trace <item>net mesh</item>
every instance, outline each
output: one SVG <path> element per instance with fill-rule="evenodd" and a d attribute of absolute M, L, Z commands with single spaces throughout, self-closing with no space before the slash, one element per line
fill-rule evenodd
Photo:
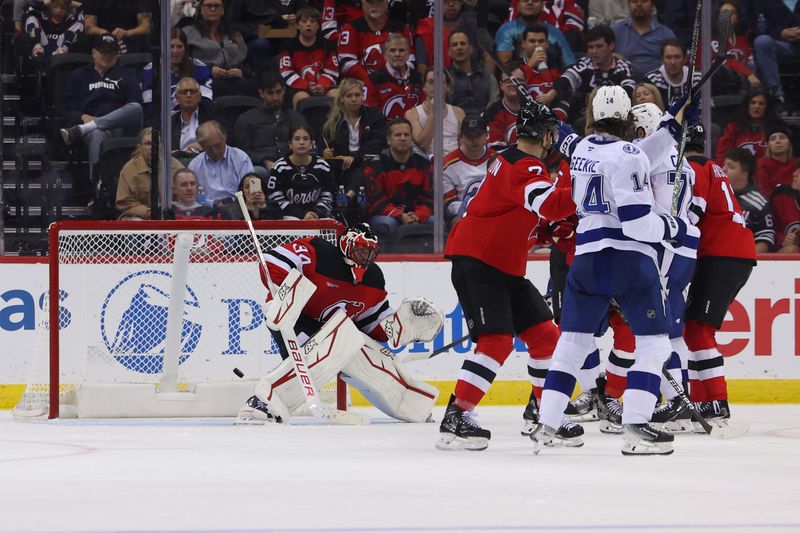
<path fill-rule="evenodd" d="M 69 229 L 68 225 L 58 231 L 59 327 L 54 334 L 58 343 L 60 373 L 59 416 L 72 416 L 75 385 L 82 382 L 105 383 L 157 383 L 163 368 L 171 281 L 178 233 L 189 233 L 191 237 L 182 323 L 180 327 L 179 381 L 188 382 L 233 380 L 232 368 L 240 368 L 249 379 L 261 377 L 280 362 L 279 350 L 264 323 L 264 303 L 268 293 L 260 278 L 256 247 L 246 229 L 157 229 L 142 222 L 142 229 Z M 49 412 L 50 323 L 49 302 L 45 300 L 37 331 L 36 350 L 30 366 L 26 391 L 13 413 L 16 418 L 42 417 Z M 332 222 L 308 227 L 298 223 L 295 227 L 259 227 L 256 232 L 263 251 L 302 237 L 318 236 L 335 243 L 341 226 Z M 336 398 L 336 382 L 321 385 L 321 397 L 332 404 Z"/>

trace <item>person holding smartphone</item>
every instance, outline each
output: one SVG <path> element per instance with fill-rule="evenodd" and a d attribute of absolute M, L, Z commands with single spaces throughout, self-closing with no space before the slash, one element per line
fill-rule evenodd
<path fill-rule="evenodd" d="M 265 188 L 265 180 L 253 171 L 244 175 L 239 185 L 239 189 L 243 194 L 250 215 L 253 220 L 278 220 L 282 218 L 282 213 L 280 207 L 273 202 L 269 202 L 266 197 L 264 192 Z M 223 220 L 245 220 L 237 201 L 224 206 L 221 213 Z"/>

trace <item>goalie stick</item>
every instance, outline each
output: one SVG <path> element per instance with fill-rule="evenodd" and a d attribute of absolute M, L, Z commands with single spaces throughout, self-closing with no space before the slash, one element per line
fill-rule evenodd
<path fill-rule="evenodd" d="M 280 334 L 274 337 L 289 355 L 307 406 L 312 415 L 316 418 L 339 424 L 364 424 L 364 418 L 359 414 L 336 410 L 329 411 L 320 399 L 319 393 L 311 375 L 308 365 L 296 340 L 292 325 L 282 323 L 279 328 Z M 262 250 L 241 190 L 236 192 L 236 197 L 245 220 L 256 250 L 261 269 L 267 281 L 270 294 L 277 298 L 276 288 L 269 274 L 268 268 L 264 259 Z"/>
<path fill-rule="evenodd" d="M 740 425 L 728 425 L 723 427 L 711 425 L 699 412 L 695 406 L 686 395 L 684 391 L 667 369 L 663 366 L 662 374 L 676 392 L 681 401 L 689 410 L 693 420 L 699 423 L 707 434 L 713 438 L 722 439 L 731 439 L 741 437 L 748 433 L 750 427 L 746 424 Z"/>
<path fill-rule="evenodd" d="M 444 352 L 448 351 L 455 346 L 470 338 L 468 334 L 464 336 L 455 340 L 448 344 L 430 353 L 421 353 L 413 354 L 409 355 L 402 360 L 403 363 L 411 362 L 430 359 Z"/>

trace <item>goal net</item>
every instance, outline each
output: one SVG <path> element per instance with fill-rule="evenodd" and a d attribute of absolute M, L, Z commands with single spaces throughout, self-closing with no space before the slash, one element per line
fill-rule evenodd
<path fill-rule="evenodd" d="M 36 349 L 29 367 L 27 388 L 14 412 L 15 418 L 56 417 L 234 416 L 252 392 L 254 384 L 281 361 L 279 350 L 263 320 L 267 290 L 261 282 L 255 246 L 244 222 L 230 221 L 57 222 L 50 227 L 49 297 L 38 329 Z M 344 227 L 334 221 L 296 222 L 254 222 L 261 247 L 265 251 L 300 237 L 318 236 L 334 243 Z M 341 381 L 320 386 L 323 399 L 343 409 L 346 390 Z M 243 379 L 232 373 L 236 367 L 245 375 Z"/>

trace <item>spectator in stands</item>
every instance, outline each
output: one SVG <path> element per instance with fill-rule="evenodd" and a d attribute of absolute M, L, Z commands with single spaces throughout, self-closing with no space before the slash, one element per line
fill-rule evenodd
<path fill-rule="evenodd" d="M 364 16 L 342 26 L 339 33 L 338 50 L 340 73 L 342 77 L 355 77 L 367 85 L 369 74 L 385 66 L 385 57 L 382 49 L 382 45 L 389 35 L 398 33 L 404 35 L 408 43 L 412 41 L 409 27 L 405 24 L 389 17 L 388 10 L 389 0 L 363 0 Z M 415 59 L 413 50 L 409 50 L 409 68 L 414 69 Z"/>
<path fill-rule="evenodd" d="M 736 198 L 743 212 L 746 225 L 753 232 L 756 245 L 756 253 L 769 253 L 775 245 L 775 232 L 770 204 L 768 200 L 758 190 L 752 180 L 755 170 L 755 160 L 752 154 L 747 150 L 739 148 L 727 150 L 723 167 L 731 183 Z"/>
<path fill-rule="evenodd" d="M 305 98 L 324 95 L 334 89 L 330 95 L 335 96 L 335 87 L 338 80 L 339 71 L 335 45 L 319 35 L 321 15 L 317 9 L 312 7 L 304 7 L 297 12 L 298 34 L 294 39 L 289 40 L 281 51 L 279 64 L 280 72 L 284 79 L 292 105 L 295 109 L 299 101 Z"/>
<path fill-rule="evenodd" d="M 523 62 L 521 66 L 526 78 L 526 86 L 529 92 L 533 97 L 537 97 L 550 91 L 561 73 L 558 69 L 552 66 L 552 59 L 548 56 L 549 44 L 546 27 L 538 23 L 529 26 L 523 30 L 522 37 Z"/>
<path fill-rule="evenodd" d="M 515 84 L 505 73 L 501 73 L 500 79 L 501 97 L 486 109 L 484 116 L 489 124 L 489 133 L 488 140 L 489 146 L 498 151 L 516 143 L 516 120 L 521 106 L 520 97 Z M 511 75 L 515 77 L 518 83 L 525 87 L 525 76 L 522 70 L 520 61 L 515 61 L 508 64 L 507 68 Z"/>
<path fill-rule="evenodd" d="M 141 102 L 141 92 L 137 74 L 131 69 L 123 68 L 118 65 L 119 49 L 117 40 L 110 34 L 95 36 L 92 52 L 93 62 L 77 69 L 71 73 L 67 83 L 64 106 L 64 117 L 67 124 L 73 126 L 59 130 L 66 145 L 72 145 L 82 139 L 88 145 L 89 153 L 90 171 L 99 160 L 101 143 L 105 138 L 117 136 L 136 136 L 142 128 L 143 114 Z"/>
<path fill-rule="evenodd" d="M 771 100 L 767 92 L 762 89 L 754 89 L 749 92 L 742 105 L 736 112 L 733 118 L 726 126 L 722 135 L 717 142 L 715 159 L 721 165 L 724 161 L 724 155 L 730 148 L 746 148 L 754 154 L 757 161 L 764 156 L 767 146 L 766 131 L 780 121 L 772 106 Z"/>
<path fill-rule="evenodd" d="M 251 109 L 239 116 L 234 125 L 234 144 L 246 152 L 253 164 L 270 170 L 275 161 L 289 153 L 289 148 L 287 142 L 289 131 L 293 126 L 305 122 L 303 116 L 286 105 L 284 81 L 279 72 L 270 70 L 262 73 L 259 79 L 259 95 L 264 103 L 264 107 Z"/>
<path fill-rule="evenodd" d="M 589 0 L 588 5 L 587 25 L 589 30 L 598 25 L 605 25 L 610 26 L 614 23 L 621 21 L 627 18 L 630 14 L 627 0 Z"/>
<path fill-rule="evenodd" d="M 150 166 L 152 154 L 152 128 L 142 129 L 137 138 L 137 146 L 130 159 L 121 169 L 117 188 L 115 205 L 120 214 L 120 219 L 129 220 L 142 220 L 149 219 L 151 215 L 151 179 Z M 170 165 L 172 174 L 184 167 L 177 159 L 171 158 Z M 159 183 L 162 183 L 162 176 L 159 176 Z M 159 175 L 161 172 L 161 165 L 159 165 Z"/>
<path fill-rule="evenodd" d="M 424 157 L 415 153 L 412 148 L 412 129 L 410 123 L 403 117 L 391 121 L 388 126 L 387 140 L 389 148 L 381 153 L 379 158 L 368 163 L 364 171 L 370 218 L 369 222 L 375 232 L 383 236 L 392 236 L 400 225 L 428 223 L 433 212 L 432 181 L 433 177 L 432 164 Z"/>
<path fill-rule="evenodd" d="M 288 139 L 290 151 L 288 155 L 277 160 L 271 169 L 266 192 L 269 201 L 277 204 L 280 208 L 284 219 L 293 220 L 318 220 L 324 218 L 332 218 L 334 181 L 330 167 L 325 160 L 311 154 L 313 139 L 310 127 L 305 124 L 297 124 L 290 129 Z"/>
<path fill-rule="evenodd" d="M 188 52 L 188 42 L 185 32 L 179 28 L 171 28 L 170 54 L 171 60 L 171 96 L 172 110 L 175 111 L 178 107 L 178 100 L 176 96 L 176 89 L 179 80 L 186 77 L 193 77 L 200 86 L 200 96 L 203 101 L 211 102 L 213 98 L 212 77 L 211 68 L 199 59 L 191 57 Z M 142 97 L 146 114 L 150 116 L 152 103 L 153 69 L 153 63 L 148 63 L 144 68 L 141 75 L 142 89 Z"/>
<path fill-rule="evenodd" d="M 487 147 L 488 133 L 488 125 L 485 119 L 478 114 L 466 115 L 461 123 L 458 148 L 447 154 L 444 159 L 443 180 L 445 221 L 450 228 L 463 212 L 465 208 L 465 202 L 474 195 L 485 176 L 489 160 L 494 156 L 495 152 Z"/>
<path fill-rule="evenodd" d="M 730 13 L 731 30 L 728 42 L 727 52 L 730 58 L 724 62 L 724 67 L 715 76 L 712 80 L 712 94 L 733 94 L 748 87 L 760 86 L 761 82 L 754 72 L 755 66 L 752 47 L 747 35 L 742 28 L 740 22 L 738 3 L 731 0 L 720 2 L 719 13 L 725 11 Z M 720 47 L 719 36 L 715 35 L 712 41 L 712 49 L 716 55 Z"/>
<path fill-rule="evenodd" d="M 364 14 L 362 7 L 363 2 L 360 0 L 324 0 L 322 12 L 323 16 L 321 28 L 323 36 L 328 40 L 337 44 L 339 37 L 339 28 L 347 24 L 352 24 L 356 19 L 361 18 Z"/>
<path fill-rule="evenodd" d="M 390 34 L 383 43 L 385 65 L 370 73 L 368 78 L 366 102 L 369 106 L 379 108 L 388 120 L 403 116 L 405 112 L 420 103 L 424 98 L 422 77 L 419 72 L 409 66 L 408 60 L 410 52 L 410 44 L 403 34 Z"/>
<path fill-rule="evenodd" d="M 338 93 L 323 128 L 323 138 L 325 146 L 322 156 L 332 165 L 336 175 L 336 186 L 344 185 L 348 196 L 352 201 L 356 196 L 360 186 L 365 186 L 363 179 L 363 168 L 366 156 L 378 156 L 386 147 L 387 137 L 386 120 L 382 113 L 376 109 L 363 104 L 363 84 L 355 78 L 344 78 L 340 84 Z"/>
<path fill-rule="evenodd" d="M 198 191 L 198 182 L 197 177 L 193 171 L 185 168 L 179 168 L 173 173 L 172 180 L 172 199 L 171 206 L 163 210 L 163 215 L 165 220 L 203 220 L 216 219 L 220 218 L 219 212 L 215 208 L 203 205 L 197 201 Z"/>
<path fill-rule="evenodd" d="M 12 12 L 13 26 L 13 38 L 16 39 L 23 32 L 25 20 L 29 14 L 30 9 L 41 12 L 45 12 L 45 5 L 44 0 L 13 0 Z"/>
<path fill-rule="evenodd" d="M 760 79 L 773 95 L 783 103 L 784 97 L 783 89 L 780 79 L 779 65 L 782 60 L 800 58 L 800 3 L 788 0 L 779 1 L 774 0 L 770 2 L 765 2 L 758 7 L 766 18 L 768 33 L 757 37 L 754 42 L 755 55 L 760 74 Z"/>
<path fill-rule="evenodd" d="M 776 240 L 779 246 L 778 253 L 800 253 L 800 165 L 793 175 L 791 185 L 779 185 L 772 196 L 771 203 L 775 219 Z"/>
<path fill-rule="evenodd" d="M 666 108 L 661 93 L 653 84 L 644 82 L 635 85 L 633 97 L 633 105 L 637 105 L 643 103 L 652 103 L 658 106 L 664 112 Z"/>
<path fill-rule="evenodd" d="M 478 28 L 475 11 L 465 9 L 466 5 L 462 0 L 442 0 L 444 26 L 443 30 L 444 48 L 444 67 L 449 66 L 451 61 L 448 44 L 451 33 L 456 30 L 466 32 L 469 36 L 471 42 L 480 42 L 484 50 L 491 50 L 494 44 L 492 38 L 484 28 Z M 417 69 L 423 76 L 428 69 L 433 67 L 434 56 L 434 18 L 430 16 L 419 21 L 416 27 L 416 34 L 414 44 L 417 65 Z M 477 48 L 472 51 L 472 60 L 478 63 L 485 63 L 481 49 Z"/>
<path fill-rule="evenodd" d="M 513 58 L 521 56 L 521 42 L 523 30 L 529 25 L 541 22 L 540 16 L 544 7 L 544 0 L 519 0 L 518 8 L 520 17 L 507 22 L 500 27 L 495 37 L 497 57 L 503 63 L 507 63 Z M 563 33 L 551 25 L 542 22 L 547 29 L 549 41 L 560 54 L 560 60 L 558 66 L 560 71 L 574 64 L 576 59 Z"/>
<path fill-rule="evenodd" d="M 201 99 L 201 87 L 193 77 L 185 77 L 178 81 L 176 95 L 179 106 L 178 110 L 172 116 L 172 141 L 171 146 L 175 157 L 184 157 L 191 158 L 203 150 L 196 138 L 196 131 L 199 125 L 212 119 L 213 113 L 211 103 Z"/>
<path fill-rule="evenodd" d="M 273 47 L 268 38 L 259 37 L 259 25 L 267 25 L 273 28 L 284 28 L 287 24 L 294 24 L 296 20 L 295 14 L 299 8 L 305 7 L 305 0 L 283 0 L 279 2 L 267 0 L 229 0 L 225 3 L 228 7 L 227 18 L 235 24 L 237 29 L 247 43 L 248 51 L 247 62 L 253 66 L 256 73 L 269 68 L 274 68 L 273 61 L 275 54 L 272 49 Z"/>
<path fill-rule="evenodd" d="M 631 97 L 635 86 L 632 71 L 632 66 L 629 61 L 614 57 L 616 38 L 614 33 L 608 26 L 596 26 L 587 33 L 587 56 L 580 59 L 578 63 L 567 69 L 555 83 L 552 90 L 536 98 L 539 102 L 551 106 L 560 119 L 573 121 L 583 116 L 585 97 L 593 88 L 603 85 L 621 85 Z"/>
<path fill-rule="evenodd" d="M 562 32 L 567 40 L 572 50 L 582 50 L 584 45 L 583 36 L 585 29 L 585 18 L 584 11 L 575 0 L 544 0 L 543 9 L 538 21 L 549 24 Z M 509 15 L 508 20 L 513 20 L 519 15 L 518 0 L 511 0 L 509 4 Z"/>
<path fill-rule="evenodd" d="M 647 73 L 645 77 L 647 81 L 657 88 L 660 92 L 664 102 L 670 104 L 676 99 L 686 94 L 689 88 L 689 68 L 687 64 L 687 52 L 681 41 L 673 38 L 663 42 L 661 48 L 661 66 L 654 70 Z M 703 74 L 699 70 L 695 70 L 692 84 L 696 86 Z"/>
<path fill-rule="evenodd" d="M 193 56 L 211 67 L 215 97 L 235 94 L 255 96 L 257 90 L 256 82 L 246 76 L 244 61 L 247 55 L 247 46 L 241 34 L 235 29 L 235 25 L 224 17 L 224 0 L 199 0 L 199 15 L 192 24 L 184 28 L 188 43 Z"/>
<path fill-rule="evenodd" d="M 30 11 L 25 21 L 25 31 L 18 39 L 17 43 L 22 53 L 28 57 L 45 59 L 53 55 L 68 53 L 75 42 L 83 32 L 83 23 L 71 13 L 71 0 L 50 0 L 45 11 Z"/>
<path fill-rule="evenodd" d="M 647 73 L 659 67 L 662 43 L 670 39 L 674 39 L 675 35 L 672 30 L 658 22 L 654 16 L 653 0 L 629 0 L 629 6 L 630 16 L 625 20 L 615 23 L 611 27 L 616 36 L 616 51 L 621 54 L 632 64 L 634 78 L 638 81 L 642 81 Z"/>
<path fill-rule="evenodd" d="M 757 169 L 755 175 L 755 180 L 759 190 L 765 197 L 770 198 L 778 185 L 791 185 L 793 175 L 798 163 L 798 158 L 793 156 L 793 148 L 791 140 L 791 133 L 788 127 L 782 123 L 778 123 L 767 129 L 767 147 L 764 157 L 757 160 Z"/>
<path fill-rule="evenodd" d="M 121 53 L 138 52 L 144 52 L 147 47 L 147 38 L 150 34 L 152 5 L 150 0 L 83 0 L 82 5 L 86 35 L 90 37 L 110 34 L 117 40 Z"/>
<path fill-rule="evenodd" d="M 456 30 L 451 33 L 448 42 L 448 47 L 452 63 L 446 69 L 453 78 L 453 87 L 447 102 L 461 108 L 467 113 L 482 113 L 488 105 L 499 97 L 499 88 L 495 77 L 482 68 L 480 64 L 473 59 L 473 48 L 469 35 L 465 32 Z"/>
<path fill-rule="evenodd" d="M 205 205 L 220 208 L 234 201 L 234 197 L 242 177 L 246 174 L 254 171 L 253 166 L 248 156 L 244 151 L 227 144 L 227 134 L 217 121 L 212 120 L 201 124 L 197 130 L 196 137 L 204 152 L 196 157 L 189 163 L 188 168 L 196 174 L 201 190 L 202 197 L 199 201 Z"/>
<path fill-rule="evenodd" d="M 412 124 L 412 135 L 415 145 L 415 149 L 422 155 L 429 158 L 436 156 L 432 153 L 433 147 L 433 138 L 435 129 L 434 112 L 435 73 L 432 68 L 426 72 L 424 86 L 425 100 L 413 108 L 406 111 L 404 116 Z M 445 104 L 443 112 L 444 119 L 443 128 L 443 153 L 446 154 L 458 147 L 458 135 L 461 123 L 464 116 L 464 111 L 456 106 Z M 452 82 L 447 71 L 443 71 L 445 79 L 445 94 L 452 89 Z"/>
<path fill-rule="evenodd" d="M 278 220 L 282 219 L 282 215 L 280 207 L 275 203 L 267 201 L 265 193 L 267 181 L 264 177 L 252 172 L 242 177 L 239 186 L 239 190 L 242 191 L 246 206 L 252 220 Z M 244 220 L 244 216 L 238 203 L 235 201 L 224 206 L 221 211 L 221 217 L 226 220 Z"/>

